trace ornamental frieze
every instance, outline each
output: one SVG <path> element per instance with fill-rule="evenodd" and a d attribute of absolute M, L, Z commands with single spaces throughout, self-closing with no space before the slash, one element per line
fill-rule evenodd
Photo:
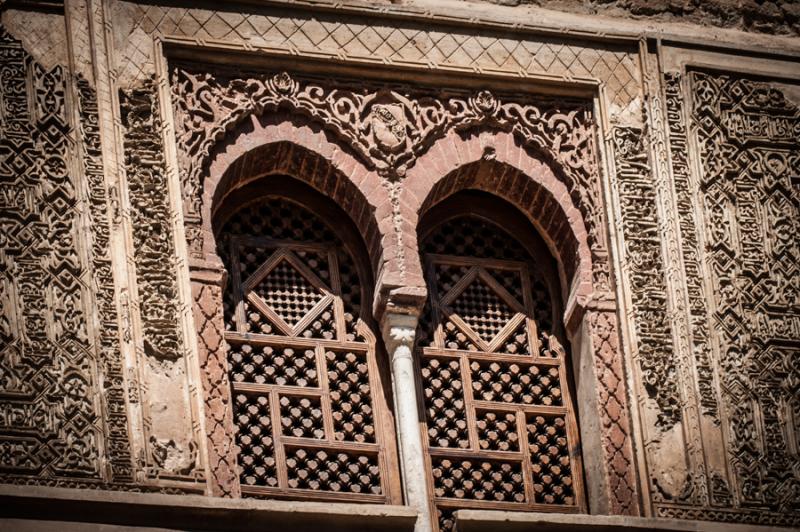
<path fill-rule="evenodd" d="M 199 217 L 204 175 L 216 143 L 248 117 L 281 111 L 299 114 L 311 119 L 352 149 L 367 167 L 374 170 L 389 183 L 400 182 L 414 162 L 450 131 L 464 133 L 474 130 L 512 131 L 521 142 L 546 160 L 567 183 L 574 200 L 590 222 L 589 240 L 593 250 L 604 249 L 599 181 L 596 162 L 595 119 L 590 102 L 585 100 L 555 99 L 528 95 L 497 93 L 487 90 L 469 91 L 454 89 L 435 91 L 414 87 L 295 76 L 285 72 L 232 74 L 215 72 L 193 66 L 178 65 L 172 68 L 170 78 L 176 121 L 176 131 L 185 214 L 188 222 Z M 197 253 L 201 243 L 193 241 L 189 252 Z"/>

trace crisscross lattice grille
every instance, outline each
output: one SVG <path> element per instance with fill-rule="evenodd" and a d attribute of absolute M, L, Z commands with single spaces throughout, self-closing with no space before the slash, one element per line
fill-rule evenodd
<path fill-rule="evenodd" d="M 552 329 L 553 311 L 548 287 L 525 249 L 501 229 L 477 218 L 465 217 L 448 221 L 422 241 L 430 298 L 420 325 L 418 348 L 421 387 L 425 402 L 430 479 L 440 531 L 453 528 L 453 510 L 466 507 L 552 511 L 577 511 L 583 507 L 578 436 L 565 373 L 566 352 Z"/>
<path fill-rule="evenodd" d="M 244 496 L 338 499 L 372 502 L 389 502 L 387 455 L 386 410 L 377 376 L 373 337 L 360 317 L 361 285 L 357 269 L 342 243 L 328 227 L 307 210 L 286 200 L 268 199 L 244 207 L 227 222 L 220 236 L 220 253 L 231 274 L 225 302 L 226 338 L 228 350 L 241 487 Z"/>

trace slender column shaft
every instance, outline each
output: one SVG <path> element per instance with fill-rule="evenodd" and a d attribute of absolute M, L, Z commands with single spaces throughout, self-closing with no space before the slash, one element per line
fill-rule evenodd
<path fill-rule="evenodd" d="M 423 452 L 414 368 L 412 352 L 418 317 L 405 314 L 387 314 L 384 318 L 384 340 L 392 362 L 392 380 L 404 495 L 407 504 L 420 512 L 415 528 L 415 532 L 432 532 L 431 507 L 425 468 L 425 458 Z"/>

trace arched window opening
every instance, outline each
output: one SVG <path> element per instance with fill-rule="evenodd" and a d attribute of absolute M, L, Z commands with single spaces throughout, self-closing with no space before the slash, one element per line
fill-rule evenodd
<path fill-rule="evenodd" d="M 438 205 L 423 219 L 420 243 L 429 295 L 418 333 L 417 354 L 419 382 L 424 403 L 429 480 L 440 530 L 451 530 L 455 509 L 468 508 L 570 512 L 584 511 L 582 470 L 575 411 L 568 383 L 568 349 L 561 325 L 560 291 L 554 262 L 534 228 L 506 203 L 482 194 L 469 192 L 456 195 Z"/>
<path fill-rule="evenodd" d="M 370 274 L 363 245 L 346 215 L 320 195 L 306 190 L 307 202 L 246 190 L 238 192 L 239 202 L 217 232 L 218 253 L 229 272 L 223 305 L 236 444 L 240 486 L 244 496 L 399 503 L 392 421 L 381 381 L 387 370 L 379 365 L 369 311 Z M 336 230 L 322 219 L 336 220 Z"/>

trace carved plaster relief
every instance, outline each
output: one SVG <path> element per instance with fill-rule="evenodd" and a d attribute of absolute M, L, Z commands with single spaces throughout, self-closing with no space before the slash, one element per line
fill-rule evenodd
<path fill-rule="evenodd" d="M 798 316 L 798 223 L 800 212 L 797 184 L 800 173 L 800 110 L 774 86 L 739 76 L 690 72 L 691 110 L 690 146 L 696 146 L 696 179 L 689 184 L 703 221 L 698 226 L 699 243 L 691 232 L 686 230 L 687 246 L 697 241 L 697 251 L 689 249 L 687 268 L 694 267 L 693 257 L 702 257 L 700 265 L 710 298 L 699 298 L 700 287 L 689 284 L 700 407 L 712 428 L 718 425 L 726 436 L 726 465 L 710 459 L 711 509 L 694 509 L 656 504 L 658 515 L 779 524 L 798 524 L 800 518 L 796 512 L 800 482 L 792 450 L 793 425 L 786 408 L 787 400 L 798 396 L 798 358 L 800 331 Z M 670 114 L 673 150 L 679 153 L 677 168 L 679 199 L 683 193 L 685 169 L 681 165 L 681 128 L 677 113 Z M 712 329 L 710 356 L 702 323 L 705 305 Z M 671 76 L 667 80 L 668 94 L 679 95 L 678 78 Z M 682 217 L 693 216 L 685 201 L 680 204 Z M 676 99 L 669 104 L 677 111 L 681 101 Z M 711 377 L 712 371 L 718 373 L 718 385 Z"/>
<path fill-rule="evenodd" d="M 43 68 L 0 26 L 0 80 L 0 151 L 3 162 L 0 166 L 0 259 L 2 263 L 0 333 L 0 408 L 2 412 L 2 482 L 35 482 L 53 485 L 88 485 L 99 482 L 130 482 L 132 478 L 121 359 L 117 341 L 117 319 L 110 259 L 106 198 L 97 126 L 98 118 L 94 92 L 85 80 L 77 79 L 78 132 L 73 129 L 68 94 L 71 89 L 62 67 Z M 71 149 L 77 133 L 82 141 L 80 154 Z M 87 222 L 92 231 L 78 231 Z"/>
<path fill-rule="evenodd" d="M 218 140 L 248 117 L 285 108 L 312 119 L 356 152 L 367 166 L 376 169 L 390 185 L 402 179 L 408 167 L 449 131 L 465 132 L 478 129 L 510 131 L 560 169 L 575 201 L 589 222 L 589 242 L 593 250 L 602 253 L 606 246 L 594 149 L 594 116 L 589 105 L 579 100 L 557 100 L 510 94 L 495 94 L 486 90 L 475 92 L 451 89 L 444 93 L 407 87 L 296 77 L 283 72 L 271 74 L 230 74 L 199 71 L 198 66 L 175 66 L 171 76 L 187 230 L 191 255 L 201 258 L 203 246 L 199 229 L 203 188 L 202 177 L 207 167 L 209 154 Z"/>
<path fill-rule="evenodd" d="M 141 88 L 120 93 L 121 119 L 124 127 L 125 169 L 128 181 L 133 232 L 134 260 L 138 283 L 138 292 L 143 331 L 143 348 L 139 358 L 142 385 L 140 390 L 147 452 L 139 459 L 147 477 L 174 480 L 202 481 L 204 476 L 197 438 L 197 429 L 193 424 L 191 398 L 187 383 L 189 374 L 180 326 L 175 250 L 161 132 L 161 120 L 153 84 L 149 83 Z"/>
<path fill-rule="evenodd" d="M 146 4 L 113 0 L 111 4 L 121 62 L 116 71 L 122 88 L 136 86 L 154 73 L 152 37 L 172 37 L 198 45 L 224 44 L 227 49 L 255 50 L 259 49 L 289 52 L 295 55 L 369 61 L 391 66 L 414 66 L 421 69 L 438 68 L 464 72 L 502 72 L 517 75 L 543 75 L 550 78 L 598 79 L 605 88 L 611 115 L 627 123 L 640 121 L 641 85 L 636 46 L 580 41 L 572 39 L 509 33 L 450 26 L 445 30 L 430 26 L 436 16 L 426 16 L 424 23 L 416 21 L 400 5 L 392 8 L 409 19 L 404 21 L 302 12 L 264 14 L 263 10 L 247 13 Z"/>

